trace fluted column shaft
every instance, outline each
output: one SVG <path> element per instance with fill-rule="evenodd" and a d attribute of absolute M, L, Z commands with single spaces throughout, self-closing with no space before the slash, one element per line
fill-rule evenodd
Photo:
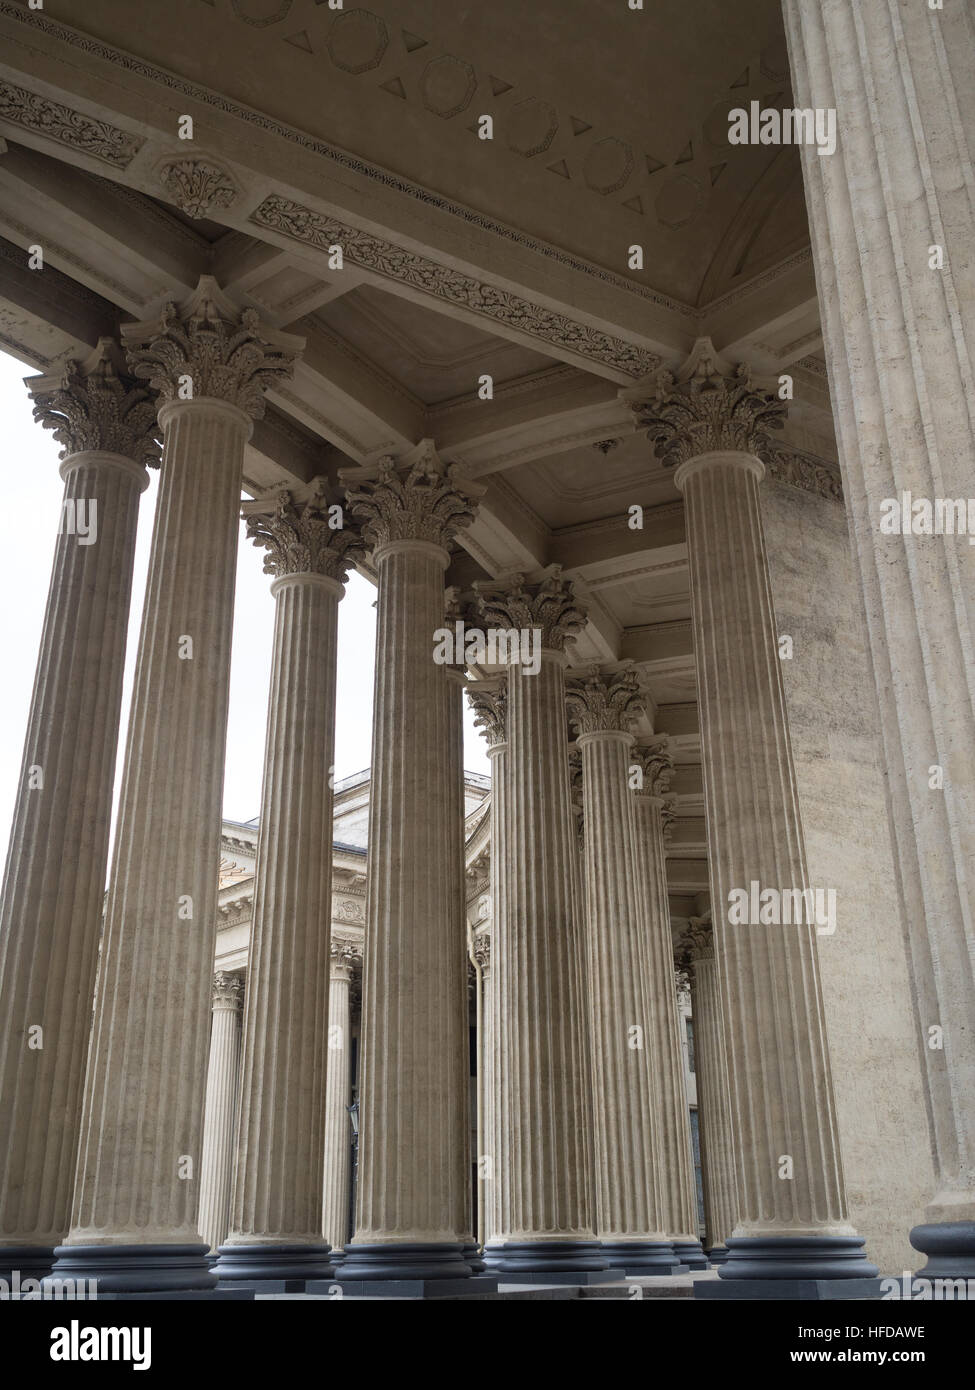
<path fill-rule="evenodd" d="M 915 508 L 970 498 L 975 411 L 975 294 L 971 273 L 975 211 L 975 99 L 971 60 L 975 31 L 971 6 L 946 4 L 936 9 L 899 0 L 873 6 L 786 0 L 784 9 L 797 104 L 836 108 L 839 144 L 829 158 L 802 158 L 837 437 L 879 704 L 896 862 L 911 964 L 919 1053 L 927 1078 L 937 1188 L 926 1214 L 930 1222 L 965 1224 L 965 1230 L 918 1233 L 917 1248 L 953 1255 L 925 1272 L 950 1277 L 975 1277 L 975 963 L 975 556 L 967 526 L 958 534 L 917 534 Z M 895 508 L 894 526 L 884 525 L 884 510 Z"/>
<path fill-rule="evenodd" d="M 352 977 L 352 961 L 348 955 L 333 950 L 330 973 L 323 1194 L 322 1207 L 322 1229 L 325 1240 L 340 1251 L 348 1239 L 351 1170 L 351 1130 L 349 1112 L 351 1069 L 351 1034 L 350 989 Z"/>
<path fill-rule="evenodd" d="M 99 989 L 91 1044 L 70 1245 L 195 1243 L 214 936 L 222 791 L 242 457 L 251 422 L 241 410 L 220 400 L 169 403 L 160 411 L 165 443 L 120 803 L 112 882 L 106 910 Z"/>
<path fill-rule="evenodd" d="M 733 1139 L 729 1103 L 727 1069 L 717 967 L 712 950 L 702 950 L 694 956 L 690 972 L 695 1062 L 707 1247 L 709 1254 L 716 1247 L 723 1247 L 737 1224 L 737 1201 Z"/>
<path fill-rule="evenodd" d="M 714 895 L 714 933 L 722 985 L 739 1203 L 737 1237 L 855 1237 L 847 1215 L 813 923 L 729 925 L 732 889 L 748 892 L 753 882 L 780 890 L 807 889 L 808 882 L 797 791 L 779 661 L 758 490 L 764 466 L 748 453 L 728 451 L 703 454 L 680 465 L 675 478 L 685 497 L 711 875 Z"/>
<path fill-rule="evenodd" d="M 457 914 L 458 893 L 448 888 L 457 869 L 456 834 L 457 797 L 449 773 L 449 700 L 447 671 L 431 659 L 431 636 L 443 625 L 445 549 L 422 541 L 399 540 L 380 545 L 375 554 L 379 587 L 366 930 L 361 1033 L 360 1138 L 357 1227 L 350 1253 L 359 1245 L 464 1243 L 467 1232 L 468 1032 L 456 999 L 463 982 L 466 1001 L 466 945 Z"/>
<path fill-rule="evenodd" d="M 199 1228 L 203 1238 L 214 1251 L 225 1237 L 228 1229 L 234 1154 L 235 1123 L 238 1109 L 242 984 L 236 977 L 221 971 L 214 977 L 212 1017 L 205 1103 L 200 1192 Z"/>
<path fill-rule="evenodd" d="M 463 1083 L 464 1095 L 470 1095 L 470 1039 L 468 990 L 469 966 L 467 939 L 465 855 L 465 813 L 463 699 L 465 684 L 464 666 L 460 664 L 446 666 L 447 692 L 447 767 L 451 801 L 447 828 L 452 864 L 448 880 L 453 896 L 454 929 L 464 945 L 461 957 L 461 978 L 449 1001 L 457 1011 L 454 1031 L 465 1039 L 464 1054 L 467 1075 Z M 465 1216 L 462 1229 L 466 1254 L 477 1261 L 477 1244 L 474 1232 L 474 1201 L 471 1177 L 471 1135 L 470 1118 L 466 1115 L 463 1130 L 463 1164 L 465 1176 L 463 1191 Z"/>
<path fill-rule="evenodd" d="M 79 1133 L 83 1076 L 93 1001 L 106 867 L 139 498 L 149 479 L 143 464 L 117 453 L 88 449 L 69 454 L 60 466 L 65 485 L 62 518 L 71 516 L 82 503 L 98 525 L 93 544 L 62 528 L 58 538 L 42 634 L 0 908 L 0 1208 L 0 1275 L 8 1255 L 21 1270 L 48 1267 L 52 1249 L 67 1233 Z"/>
<path fill-rule="evenodd" d="M 526 675 L 522 667 L 511 668 L 508 681 L 505 855 L 507 860 L 505 913 L 497 928 L 498 1058 L 497 1124 L 502 1147 L 499 1239 L 505 1242 L 589 1242 L 594 1238 L 591 1060 L 584 979 L 585 939 L 576 911 L 575 865 L 577 842 L 569 795 L 563 653 L 543 648 L 538 675 Z"/>
<path fill-rule="evenodd" d="M 338 578 L 308 572 L 283 574 L 274 580 L 275 626 L 243 1040 L 240 1119 L 229 1237 L 221 1249 L 220 1278 L 316 1275 L 327 1278 L 331 1272 L 321 1237 L 331 916 L 332 798 L 330 770 L 333 763 L 338 605 L 344 591 Z M 254 1251 L 264 1245 L 280 1250 Z"/>
<path fill-rule="evenodd" d="M 654 1100 L 658 1222 L 681 1256 L 700 1263 L 696 1190 L 677 1000 L 674 979 L 663 819 L 663 797 L 645 792 L 634 797 L 640 855 L 639 878 L 647 953 L 648 1005 L 651 1031 L 649 1044 L 654 1062 Z"/>
<path fill-rule="evenodd" d="M 611 1253 L 612 1262 L 636 1273 L 652 1253 L 643 1249 L 647 1242 L 664 1243 L 662 1254 L 674 1261 L 655 1188 L 657 1130 L 662 1118 L 654 1104 L 654 1071 L 667 1061 L 654 1047 L 654 1009 L 649 995 L 655 984 L 649 931 L 644 917 L 636 814 L 628 783 L 628 754 L 634 737 L 626 731 L 603 730 L 578 734 L 582 756 L 585 833 L 583 885 L 585 890 L 592 1033 L 597 1234 Z"/>
<path fill-rule="evenodd" d="M 490 955 L 485 972 L 484 985 L 486 999 L 483 1014 L 485 1021 L 484 1063 L 481 1081 L 484 1099 L 483 1124 L 488 1161 L 481 1164 L 481 1190 L 485 1208 L 484 1231 L 486 1244 L 502 1240 L 501 1192 L 507 1183 L 502 1166 L 508 1161 L 507 1139 L 500 1102 L 500 1041 L 503 1034 L 505 1003 L 500 986 L 500 958 L 506 933 L 504 923 L 507 907 L 508 838 L 507 821 L 507 742 L 502 740 L 492 744 L 487 751 L 491 766 L 491 924 Z"/>

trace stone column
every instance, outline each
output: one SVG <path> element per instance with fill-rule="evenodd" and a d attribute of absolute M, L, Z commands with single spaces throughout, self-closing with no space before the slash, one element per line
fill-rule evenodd
<path fill-rule="evenodd" d="M 330 948 L 331 955 L 328 1027 L 328 1054 L 326 1084 L 326 1109 L 322 1211 L 322 1228 L 325 1240 L 340 1253 L 348 1239 L 351 1166 L 351 1127 L 348 1107 L 351 1093 L 351 1037 L 350 988 L 358 950 L 352 942 L 333 939 Z"/>
<path fill-rule="evenodd" d="M 70 362 L 62 375 L 27 378 L 36 417 L 60 442 L 65 489 L 0 906 L 0 1136 L 0 1276 L 9 1279 L 13 1267 L 35 1276 L 50 1270 L 54 1248 L 67 1233 L 80 1123 L 81 1091 L 93 999 L 105 877 L 139 498 L 159 457 L 155 404 L 149 392 L 125 374 L 119 347 L 103 338 L 84 363 Z"/>
<path fill-rule="evenodd" d="M 843 1180 L 817 956 L 814 916 L 807 910 L 809 886 L 759 501 L 767 428 L 781 426 L 784 407 L 774 396 L 751 387 L 746 369 L 729 370 L 702 342 L 676 380 L 666 374 L 640 415 L 665 465 L 678 465 L 674 481 L 684 494 L 716 950 L 721 974 L 740 1213 L 720 1279 L 793 1281 L 791 1297 L 808 1293 L 808 1282 L 876 1275 L 849 1220 Z M 752 911 L 752 900 L 769 888 L 772 911 Z M 802 922 L 784 923 L 786 901 Z"/>
<path fill-rule="evenodd" d="M 897 868 L 916 1004 L 918 1048 L 926 1073 L 937 1189 L 911 1243 L 930 1257 L 926 1277 L 975 1278 L 975 951 L 975 550 L 970 543 L 971 505 L 961 534 L 910 534 L 914 506 L 972 497 L 971 461 L 975 447 L 975 290 L 971 270 L 975 245 L 975 87 L 971 81 L 975 26 L 970 5 L 946 3 L 942 9 L 899 0 L 874 7 L 784 0 L 796 104 L 836 109 L 839 144 L 830 157 L 801 152 L 831 394 L 853 550 L 858 565 L 879 707 Z"/>
<path fill-rule="evenodd" d="M 674 766 L 666 739 L 656 739 L 653 744 L 633 748 L 630 763 L 641 772 L 634 788 L 634 806 L 640 850 L 638 864 L 648 956 L 648 1005 L 651 1023 L 651 1050 L 654 1061 L 654 1098 L 657 1171 L 658 1224 L 672 1241 L 676 1255 L 693 1270 L 708 1267 L 698 1235 L 698 1208 L 679 1013 L 674 976 L 665 844 L 673 816 L 672 801 L 665 798 Z"/>
<path fill-rule="evenodd" d="M 595 1151 L 596 1228 L 609 1266 L 632 1274 L 670 1273 L 679 1262 L 661 1219 L 655 1172 L 662 1117 L 654 1102 L 654 1072 L 668 1060 L 655 1050 L 655 986 L 651 940 L 656 923 L 648 930 L 645 915 L 636 811 L 630 791 L 630 751 L 634 741 L 630 728 L 643 709 L 637 676 L 630 668 L 600 670 L 598 666 L 572 674 L 567 682 L 567 701 L 581 757 L 584 826 L 583 881 L 591 1023 Z"/>
<path fill-rule="evenodd" d="M 591 1071 L 584 932 L 576 910 L 575 868 L 576 838 L 570 803 L 564 681 L 565 640 L 581 629 L 585 618 L 574 602 L 571 585 L 555 569 L 539 584 L 527 585 L 519 575 L 508 584 L 477 586 L 486 625 L 511 630 L 540 644 L 539 669 L 532 675 L 521 664 L 509 665 L 507 695 L 506 834 L 500 851 L 506 856 L 506 902 L 493 945 L 499 1006 L 495 1042 L 499 1057 L 496 1131 L 503 1149 L 499 1155 L 500 1225 L 487 1251 L 489 1267 L 527 1279 L 579 1283 L 608 1267 L 595 1238 Z"/>
<path fill-rule="evenodd" d="M 477 1114 L 478 1150 L 476 1157 L 478 1204 L 477 1239 L 482 1250 L 492 1232 L 489 1228 L 492 1223 L 490 1204 L 495 1188 L 492 1176 L 485 1172 L 485 1157 L 493 1129 L 493 1092 L 492 1075 L 494 1063 L 493 1026 L 493 997 L 489 931 L 482 931 L 474 937 L 471 946 L 472 961 L 475 966 L 479 992 L 477 1016 Z"/>
<path fill-rule="evenodd" d="M 237 975 L 219 970 L 213 977 L 212 996 L 212 1018 L 206 1092 L 200 1186 L 199 1231 L 214 1252 L 226 1236 L 228 1228 L 234 1153 L 235 1123 L 238 1109 L 241 1017 L 243 983 Z"/>
<path fill-rule="evenodd" d="M 340 506 L 330 506 L 323 478 L 297 492 L 279 491 L 244 505 L 249 538 L 266 549 L 264 572 L 274 576 L 275 626 L 243 1035 L 241 1105 L 229 1233 L 215 1268 L 221 1279 L 277 1283 L 331 1278 L 335 1270 L 321 1235 L 330 957 L 334 739 L 338 610 L 349 568 L 365 553 L 358 528 L 347 524 Z"/>
<path fill-rule="evenodd" d="M 729 1100 L 728 1078 L 719 987 L 710 920 L 690 917 L 688 925 L 678 940 L 678 956 L 690 980 L 695 1064 L 706 1232 L 707 1255 L 712 1264 L 724 1263 L 728 1257 L 727 1240 L 737 1224 L 737 1200 L 733 1136 Z"/>
<path fill-rule="evenodd" d="M 499 1110 L 499 1046 L 505 1002 L 498 991 L 498 943 L 502 939 L 506 897 L 506 765 L 507 759 L 506 724 L 507 682 L 504 676 L 468 683 L 467 696 L 475 714 L 475 724 L 480 726 L 487 740 L 491 773 L 490 840 L 491 936 L 485 939 L 483 1019 L 485 1034 L 478 1077 L 481 1090 L 484 1152 L 477 1157 L 483 1218 L 484 1244 L 495 1241 L 501 1228 L 500 1195 L 503 1184 L 501 1169 L 507 1155 L 506 1138 Z"/>
<path fill-rule="evenodd" d="M 456 869 L 456 793 L 451 784 L 449 688 L 445 665 L 433 659 L 444 618 L 444 575 L 451 536 L 473 520 L 472 490 L 455 466 L 445 467 L 426 440 L 399 467 L 384 459 L 376 475 L 347 474 L 349 505 L 364 521 L 378 576 L 378 625 L 361 1038 L 359 1158 L 356 1231 L 339 1274 L 344 1282 L 397 1279 L 408 1282 L 470 1275 L 462 1253 L 468 1238 L 468 1039 L 466 1014 L 466 939 L 457 917 L 458 895 L 447 888 Z"/>
<path fill-rule="evenodd" d="M 183 306 L 168 305 L 158 320 L 124 327 L 134 372 L 160 391 L 164 451 L 136 673 L 87 1076 L 71 1231 L 54 1268 L 59 1276 L 97 1278 L 102 1291 L 210 1288 L 215 1283 L 197 1227 L 227 709 L 241 474 L 244 448 L 267 385 L 287 375 L 299 341 L 264 329 L 251 309 L 239 315 L 210 277 L 205 277 Z"/>

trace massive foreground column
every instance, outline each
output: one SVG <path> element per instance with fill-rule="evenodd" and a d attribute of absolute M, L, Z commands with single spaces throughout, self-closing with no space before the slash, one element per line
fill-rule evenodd
<path fill-rule="evenodd" d="M 745 369 L 728 372 L 701 343 L 677 381 L 666 376 L 640 417 L 665 464 L 678 464 L 675 482 L 684 493 L 715 935 L 726 1010 L 725 1025 L 738 1174 L 739 1218 L 720 1280 L 793 1281 L 792 1297 L 809 1293 L 808 1281 L 830 1281 L 874 1275 L 847 1214 L 817 957 L 816 938 L 775 628 L 758 490 L 765 469 L 754 451 L 765 449 L 764 427 L 781 425 L 782 407 L 774 397 L 751 387 Z M 721 1296 L 720 1281 L 696 1294 Z M 750 905 L 768 889 L 761 913 Z"/>
<path fill-rule="evenodd" d="M 609 1266 L 633 1274 L 669 1273 L 679 1263 L 661 1220 L 656 1185 L 661 1111 L 654 1103 L 654 1074 L 666 1062 L 655 1046 L 651 935 L 644 916 L 636 814 L 630 789 L 631 724 L 644 708 L 637 678 L 633 670 L 601 671 L 597 667 L 586 673 L 573 673 L 567 683 L 567 702 L 581 752 L 585 832 L 583 881 L 592 1043 L 596 1228 Z"/>
<path fill-rule="evenodd" d="M 911 1242 L 930 1257 L 924 1275 L 975 1278 L 975 780 L 975 550 L 972 546 L 972 460 L 975 450 L 975 191 L 971 172 L 975 157 L 975 17 L 969 4 L 948 3 L 936 9 L 908 0 L 853 6 L 834 0 L 784 0 L 796 104 L 837 110 L 838 147 L 828 158 L 803 150 L 803 164 L 833 409 L 879 703 L 895 852 L 916 1004 L 918 1047 L 926 1072 L 937 1190 Z M 939 510 L 949 524 L 931 525 Z"/>
<path fill-rule="evenodd" d="M 243 505 L 249 538 L 267 550 L 263 568 L 274 578 L 275 626 L 242 1048 L 240 1116 L 229 1233 L 215 1268 L 221 1279 L 271 1283 L 331 1278 L 334 1268 L 321 1238 L 330 957 L 334 741 L 338 611 L 349 569 L 365 552 L 358 529 L 329 508 L 324 480 L 318 478 L 299 494 L 282 491 Z"/>
<path fill-rule="evenodd" d="M 638 866 L 646 944 L 650 1046 L 654 1062 L 654 1122 L 658 1223 L 671 1241 L 678 1258 L 694 1270 L 708 1266 L 698 1234 L 698 1210 L 678 1004 L 675 987 L 666 864 L 666 836 L 673 810 L 665 797 L 674 765 L 665 739 L 656 739 L 652 745 L 634 747 L 630 761 L 641 770 L 641 782 L 633 789 L 639 847 Z"/>
<path fill-rule="evenodd" d="M 197 1224 L 214 938 L 238 517 L 243 450 L 268 383 L 287 374 L 299 341 L 263 330 L 252 310 L 238 316 L 212 279 L 206 277 L 181 309 L 168 304 L 159 320 L 125 327 L 133 369 L 161 392 L 160 420 L 165 442 L 124 770 L 112 875 L 106 911 L 95 1018 L 92 1030 L 71 1232 L 54 1268 L 59 1276 L 97 1278 L 102 1291 L 189 1289 L 213 1286 Z"/>
<path fill-rule="evenodd" d="M 680 958 L 689 975 L 691 992 L 695 1066 L 706 1230 L 707 1257 L 714 1264 L 726 1262 L 728 1256 L 727 1241 L 737 1223 L 737 1200 L 733 1140 L 728 1092 L 727 1067 L 718 977 L 710 921 L 693 917 L 677 942 Z"/>
<path fill-rule="evenodd" d="M 211 1250 L 216 1250 L 226 1236 L 228 1229 L 234 1154 L 235 1127 L 238 1105 L 241 1021 L 242 981 L 235 975 L 221 970 L 214 975 L 212 993 L 212 1020 L 206 1089 L 198 1224 L 201 1235 Z"/>
<path fill-rule="evenodd" d="M 350 992 L 354 961 L 358 953 L 353 943 L 332 939 L 330 945 L 331 966 L 330 970 L 325 1137 L 322 1212 L 322 1233 L 333 1250 L 333 1260 L 340 1258 L 349 1234 L 351 1164 L 351 1128 L 349 1112 L 351 1077 L 351 1025 Z"/>
<path fill-rule="evenodd" d="M 378 619 L 361 1040 L 360 1127 L 356 1233 L 339 1271 L 342 1282 L 383 1280 L 416 1281 L 470 1276 L 462 1251 L 468 1238 L 468 1031 L 458 994 L 466 1001 L 466 941 L 450 882 L 457 865 L 455 845 L 457 801 L 450 776 L 447 668 L 433 659 L 437 634 L 444 624 L 444 574 L 450 537 L 473 520 L 472 492 L 455 467 L 445 468 L 426 440 L 398 468 L 385 459 L 375 477 L 348 474 L 350 507 L 364 522 L 378 576 Z"/>
<path fill-rule="evenodd" d="M 139 498 L 149 480 L 145 465 L 158 463 L 156 408 L 151 394 L 124 373 L 121 353 L 113 340 L 103 338 L 84 364 L 71 363 L 63 376 L 28 378 L 36 416 L 62 444 L 61 469 L 65 490 L 0 907 L 0 1278 L 9 1279 L 13 1268 L 34 1276 L 49 1270 L 55 1247 L 67 1233 L 79 1131 L 83 1074 L 93 999 L 105 877 Z"/>
<path fill-rule="evenodd" d="M 521 664 L 509 666 L 507 712 L 506 840 L 492 852 L 506 854 L 506 906 L 495 930 L 495 985 L 498 995 L 496 1126 L 500 1149 L 494 1161 L 500 1187 L 500 1224 L 487 1251 L 489 1267 L 529 1279 L 578 1283 L 608 1267 L 595 1238 L 591 1073 L 584 931 L 576 910 L 575 869 L 576 837 L 570 804 L 564 682 L 565 640 L 582 628 L 584 616 L 574 603 L 571 585 L 556 572 L 537 585 L 526 586 L 519 576 L 510 585 L 478 588 L 486 624 L 540 640 L 540 665 L 534 674 Z"/>
<path fill-rule="evenodd" d="M 478 724 L 487 740 L 491 770 L 490 845 L 491 933 L 481 948 L 484 955 L 482 970 L 484 997 L 482 1016 L 484 1036 L 480 1050 L 482 1064 L 478 1071 L 484 1151 L 476 1157 L 484 1245 L 495 1241 L 500 1225 L 501 1164 L 506 1142 L 501 1130 L 498 1104 L 499 1084 L 499 1032 L 504 1005 L 498 990 L 498 949 L 506 903 L 506 728 L 507 682 L 504 676 L 467 684 L 467 695 Z"/>

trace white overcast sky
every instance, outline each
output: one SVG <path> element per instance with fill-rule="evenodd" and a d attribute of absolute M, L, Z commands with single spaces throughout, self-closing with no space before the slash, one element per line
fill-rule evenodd
<path fill-rule="evenodd" d="M 0 418 L 3 422 L 3 495 L 8 508 L 4 542 L 6 580 L 0 611 L 0 647 L 5 659 L 0 691 L 0 843 L 5 856 L 16 790 L 64 486 L 58 472 L 59 447 L 50 432 L 33 422 L 30 400 L 22 381 L 31 371 L 11 356 L 0 353 Z M 273 624 L 270 578 L 263 573 L 263 551 L 247 541 L 242 532 L 238 560 L 224 804 L 225 817 L 245 822 L 259 813 Z M 373 670 L 375 655 L 375 588 L 353 572 L 339 610 L 338 683 L 335 761 L 337 779 L 359 771 L 370 765 Z M 116 786 L 118 791 L 159 474 L 155 469 L 141 502 Z M 490 773 L 483 740 L 476 731 L 465 699 L 465 765 L 471 772 Z"/>

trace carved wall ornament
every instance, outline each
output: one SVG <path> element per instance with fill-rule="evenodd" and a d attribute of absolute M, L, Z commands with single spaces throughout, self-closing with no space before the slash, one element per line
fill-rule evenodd
<path fill-rule="evenodd" d="M 347 501 L 353 512 L 362 519 L 363 532 L 372 546 L 399 540 L 422 540 L 445 548 L 458 530 L 471 524 L 475 515 L 474 497 L 484 490 L 469 482 L 459 465 L 444 463 L 431 447 L 420 446 L 401 465 L 388 456 L 381 460 L 376 478 L 362 477 L 358 470 L 340 473 L 340 478 L 347 488 Z"/>
<path fill-rule="evenodd" d="M 277 489 L 242 506 L 242 515 L 246 518 L 247 534 L 255 546 L 265 547 L 264 572 L 276 576 L 312 573 L 326 576 L 345 584 L 349 569 L 366 556 L 366 547 L 358 527 L 344 515 L 341 528 L 332 526 L 332 511 L 326 496 L 326 480 L 317 477 L 303 495 L 286 489 Z"/>
<path fill-rule="evenodd" d="M 655 392 L 645 401 L 631 401 L 638 427 L 644 427 L 658 457 L 665 467 L 672 467 L 706 453 L 724 451 L 751 453 L 765 461 L 771 449 L 767 431 L 783 429 L 787 406 L 773 393 L 753 386 L 748 366 L 742 363 L 731 369 L 721 361 L 708 339 L 697 341 L 688 361 L 676 376 L 668 371 L 658 373 Z"/>
<path fill-rule="evenodd" d="M 340 920 L 358 922 L 364 920 L 364 909 L 362 903 L 354 900 L 342 900 L 333 910 L 333 915 Z"/>
<path fill-rule="evenodd" d="M 534 337 L 591 361 L 596 361 L 634 379 L 648 375 L 659 366 L 660 359 L 652 353 L 516 295 L 342 223 L 274 193 L 265 199 L 249 218 L 253 222 L 325 251 L 332 245 L 341 243 L 346 261 Z"/>
<path fill-rule="evenodd" d="M 150 467 L 159 467 L 162 435 L 157 420 L 157 402 L 152 392 L 126 372 L 123 354 L 114 339 L 104 337 L 84 361 L 70 360 L 60 374 L 26 378 L 26 384 L 34 402 L 33 418 L 51 431 L 62 446 L 60 458 L 91 449 L 118 454 Z"/>
<path fill-rule="evenodd" d="M 230 207 L 239 195 L 238 185 L 231 175 L 219 165 L 207 159 L 172 159 L 163 163 L 160 170 L 160 180 L 170 200 L 186 214 L 194 218 L 203 218 L 213 209 Z"/>
<path fill-rule="evenodd" d="M 604 675 L 597 663 L 583 671 L 566 673 L 566 699 L 570 720 L 575 728 L 577 737 L 582 734 L 609 731 L 629 732 L 633 724 L 645 710 L 645 698 L 635 669 L 631 666 Z"/>
<path fill-rule="evenodd" d="M 843 503 L 844 497 L 842 482 L 840 476 L 820 460 L 811 455 L 803 453 L 779 442 L 770 442 L 765 460 L 768 475 L 771 480 L 788 484 L 832 501 Z"/>
<path fill-rule="evenodd" d="M 187 377 L 192 383 L 192 398 L 212 397 L 232 403 L 255 419 L 264 415 L 264 392 L 271 384 L 291 376 L 294 359 L 304 345 L 303 339 L 275 332 L 262 323 L 255 309 L 237 310 L 210 275 L 203 275 L 196 289 L 182 305 L 166 303 L 159 318 L 123 326 L 122 333 L 133 373 L 159 392 L 164 402 L 184 399 L 183 387 Z"/>
<path fill-rule="evenodd" d="M 564 651 L 565 642 L 581 632 L 585 625 L 587 613 L 577 602 L 572 581 L 562 578 L 560 566 L 554 565 L 541 583 L 527 584 L 524 575 L 516 575 L 501 585 L 477 581 L 474 585 L 478 606 L 486 624 L 501 628 L 513 628 L 523 631 L 540 629 L 542 648 Z"/>
<path fill-rule="evenodd" d="M 144 144 L 144 140 L 101 120 L 90 117 L 63 104 L 5 81 L 0 81 L 0 117 L 10 122 L 61 143 L 119 169 L 125 169 Z"/>

